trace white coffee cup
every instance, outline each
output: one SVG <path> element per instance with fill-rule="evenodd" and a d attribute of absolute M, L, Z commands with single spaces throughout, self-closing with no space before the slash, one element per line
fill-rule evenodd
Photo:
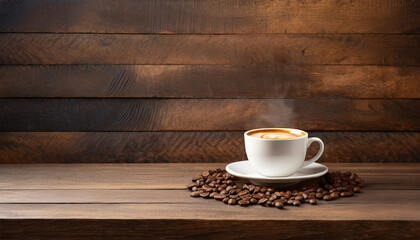
<path fill-rule="evenodd" d="M 308 139 L 308 133 L 302 130 L 287 128 L 262 128 L 250 130 L 244 133 L 245 147 L 248 159 L 252 167 L 260 174 L 267 177 L 283 177 L 292 175 L 299 169 L 312 163 L 318 160 L 322 154 L 324 149 L 324 145 L 321 139 L 314 137 Z M 266 139 L 248 135 L 251 133 L 255 134 L 259 131 L 270 131 L 272 130 L 290 131 L 288 132 L 293 133 L 298 137 L 287 139 Z M 318 153 L 312 158 L 305 161 L 307 149 L 313 142 L 318 142 L 320 146 Z"/>

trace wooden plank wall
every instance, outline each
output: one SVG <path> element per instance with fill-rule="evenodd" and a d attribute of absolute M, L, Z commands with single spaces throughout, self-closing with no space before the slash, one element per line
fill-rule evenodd
<path fill-rule="evenodd" d="M 271 0 L 138 0 L 71 0 L 2 0 L 0 6 L 0 163 L 95 163 L 126 162 L 230 162 L 245 159 L 242 135 L 244 130 L 260 127 L 293 127 L 308 130 L 312 136 L 322 137 L 326 145 L 322 162 L 419 162 L 420 155 L 420 1 L 412 0 Z M 310 155 L 314 153 L 315 147 L 311 147 Z"/>

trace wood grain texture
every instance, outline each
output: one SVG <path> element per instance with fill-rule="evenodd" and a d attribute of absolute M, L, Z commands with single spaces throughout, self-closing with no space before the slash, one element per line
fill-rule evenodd
<path fill-rule="evenodd" d="M 4 164 L 0 165 L 0 173 L 2 177 L 0 184 L 1 191 L 10 190 L 112 190 L 183 190 L 193 177 L 206 170 L 220 168 L 224 168 L 227 163 L 168 163 L 150 164 L 146 163 L 138 164 L 120 164 Z M 330 171 L 350 171 L 355 172 L 368 183 L 365 190 L 420 190 L 419 173 L 418 164 L 413 164 L 407 163 L 403 164 L 363 163 L 359 164 L 351 163 L 326 163 Z"/>
<path fill-rule="evenodd" d="M 184 219 L 207 220 L 246 220 L 250 221 L 261 220 L 275 220 L 283 222 L 290 220 L 313 221 L 333 220 L 342 221 L 379 220 L 420 221 L 419 213 L 413 210 L 419 207 L 418 199 L 419 195 L 409 200 L 405 200 L 404 205 L 396 206 L 395 202 L 383 203 L 380 201 L 358 202 L 357 200 L 364 197 L 363 193 L 353 198 L 341 198 L 333 202 L 323 202 L 315 207 L 307 204 L 298 208 L 290 206 L 282 213 L 281 210 L 267 207 L 257 206 L 252 206 L 245 208 L 238 206 L 231 206 L 212 199 L 192 199 L 196 202 L 193 205 L 187 202 L 181 203 L 149 203 L 151 204 L 134 203 L 95 204 L 97 203 L 79 204 L 64 203 L 55 204 L 43 203 L 39 204 L 35 203 L 15 204 L 0 204 L 0 219 L 60 219 L 64 218 L 69 219 L 136 219 L 140 220 L 151 219 Z M 188 191 L 185 191 L 184 199 L 190 198 Z M 400 191 L 394 190 L 389 194 L 398 194 Z M 171 196 L 166 195 L 168 199 Z"/>
<path fill-rule="evenodd" d="M 219 132 L 43 132 L 0 132 L 0 163 L 141 163 L 154 162 L 159 163 L 166 162 L 170 163 L 181 162 L 231 162 L 246 159 L 242 131 Z M 320 162 L 347 162 L 416 163 L 420 158 L 420 132 L 309 132 L 310 136 L 320 137 L 324 142 L 326 146 Z M 309 148 L 308 157 L 315 155 L 319 147 L 315 145 Z"/>
<path fill-rule="evenodd" d="M 412 130 L 416 131 L 420 130 L 419 122 L 420 118 L 420 101 L 404 99 L 395 100 L 391 99 L 0 99 L 0 131 L 150 131 L 173 131 L 228 130 L 245 130 L 260 127 L 274 127 L 285 126 L 308 130 L 368 130 L 372 131 L 389 130 L 403 131 Z"/>
<path fill-rule="evenodd" d="M 261 64 L 272 64 L 277 65 L 292 64 L 301 65 L 324 64 L 389 65 L 405 65 L 418 66 L 420 61 L 420 35 L 388 35 L 306 34 L 286 35 L 282 34 L 268 35 L 154 35 L 120 34 L 6 34 L 0 34 L 0 64 L 220 64 L 246 65 Z"/>
<path fill-rule="evenodd" d="M 293 65 L 273 66 L 262 65 L 256 66 L 202 65 L 70 65 L 0 66 L 0 97 L 152 97 L 175 98 L 243 98 L 247 97 L 258 98 L 309 98 L 314 97 L 357 98 L 420 98 L 420 69 L 416 67 L 368 66 L 300 66 Z"/>
<path fill-rule="evenodd" d="M 26 204 L 30 203 L 49 204 L 122 204 L 181 204 L 181 203 L 194 205 L 203 203 L 193 198 L 189 197 L 189 195 L 184 189 L 174 190 L 167 189 L 155 190 L 141 190 L 137 189 L 119 190 L 100 190 L 96 189 L 90 190 L 80 189 L 63 190 L 59 189 L 57 190 L 53 189 L 45 190 L 40 189 L 30 190 L 1 190 L 0 200 L 0 204 Z M 381 198 L 381 203 L 386 204 L 390 204 L 398 202 L 403 195 L 406 202 L 414 202 L 420 198 L 420 190 L 398 190 L 399 195 L 393 195 L 397 190 L 363 188 L 361 192 L 369 194 L 359 195 L 356 202 L 359 204 L 368 204 Z M 335 203 L 344 204 L 354 204 L 353 200 L 348 201 L 342 200 Z M 420 173 L 416 176 L 420 177 Z"/>
<path fill-rule="evenodd" d="M 92 239 L 176 239 L 267 239 L 272 240 L 274 235 L 276 239 L 295 239 L 312 240 L 315 236 L 319 239 L 328 239 L 332 236 L 336 239 L 354 240 L 365 239 L 380 239 L 389 240 L 399 239 L 418 240 L 420 225 L 417 221 L 315 221 L 287 221 L 287 227 L 279 227 L 279 224 L 285 225 L 276 221 L 251 221 L 203 220 L 199 221 L 193 220 L 102 220 L 66 219 L 48 220 L 42 219 L 34 220 L 28 219 L 4 220 L 0 219 L 0 237 L 7 239 L 75 239 L 79 240 Z"/>
<path fill-rule="evenodd" d="M 362 192 L 351 198 L 344 198 L 331 202 L 322 201 L 316 206 L 305 205 L 298 208 L 292 207 L 282 210 L 258 206 L 244 207 L 226 205 L 214 200 L 191 198 L 184 185 L 194 176 L 205 170 L 223 167 L 223 164 L 69 164 L 17 165 L 1 165 L 0 174 L 3 178 L 0 184 L 0 237 L 8 239 L 57 239 L 57 234 L 64 239 L 86 239 L 105 238 L 109 239 L 180 238 L 213 238 L 234 239 L 241 238 L 272 239 L 273 234 L 287 238 L 312 239 L 314 235 L 321 239 L 332 236 L 336 239 L 369 239 L 373 236 L 382 239 L 416 239 L 419 233 L 420 220 L 416 210 L 419 206 L 418 199 L 420 195 L 418 177 L 420 173 L 420 164 L 328 164 L 329 170 L 350 170 L 358 173 L 368 183 Z M 403 198 L 405 204 L 394 204 Z"/>
<path fill-rule="evenodd" d="M 336 1 L 332 0 L 312 1 L 308 0 L 298 1 L 261 1 L 242 0 L 226 1 L 221 0 L 213 1 L 183 0 L 175 1 L 167 0 L 157 1 L 149 0 L 135 1 L 123 0 L 119 1 L 105 0 L 98 0 L 84 1 L 80 0 L 66 1 L 49 1 L 45 0 L 19 1 L 1 1 L 0 10 L 0 32 L 55 32 L 136 33 L 235 33 L 414 33 L 420 31 L 419 14 L 420 4 L 413 0 L 389 1 L 376 0 L 362 1 Z"/>

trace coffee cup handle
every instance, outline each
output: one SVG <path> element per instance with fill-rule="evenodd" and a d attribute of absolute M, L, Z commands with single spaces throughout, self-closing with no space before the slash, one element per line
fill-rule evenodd
<path fill-rule="evenodd" d="M 324 149 L 324 144 L 321 139 L 320 139 L 316 137 L 313 137 L 308 139 L 307 148 L 314 142 L 318 142 L 320 146 L 320 148 L 317 154 L 312 158 L 308 160 L 305 160 L 303 166 L 306 166 L 313 163 L 314 162 L 318 160 L 323 153 Z"/>

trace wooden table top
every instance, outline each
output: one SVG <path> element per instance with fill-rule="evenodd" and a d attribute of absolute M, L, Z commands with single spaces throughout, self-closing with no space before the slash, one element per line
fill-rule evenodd
<path fill-rule="evenodd" d="M 108 237 L 113 238 L 140 238 L 157 237 L 180 238 L 187 236 L 196 238 L 222 236 L 226 239 L 245 237 L 269 238 L 273 234 L 299 238 L 326 237 L 341 231 L 349 233 L 345 239 L 379 237 L 384 239 L 393 237 L 416 238 L 420 236 L 420 164 L 326 164 L 331 171 L 339 170 L 356 172 L 367 184 L 359 195 L 349 198 L 342 198 L 329 202 L 321 201 L 315 206 L 304 204 L 299 207 L 288 206 L 283 210 L 259 206 L 240 207 L 227 205 L 213 199 L 191 198 L 185 187 L 193 177 L 208 169 L 223 168 L 225 164 L 215 163 L 179 164 L 90 164 L 0 165 L 0 237 L 13 238 L 22 238 L 24 233 L 28 236 L 37 236 L 39 227 L 46 229 L 42 238 L 52 238 L 59 232 L 70 238 Z"/>

